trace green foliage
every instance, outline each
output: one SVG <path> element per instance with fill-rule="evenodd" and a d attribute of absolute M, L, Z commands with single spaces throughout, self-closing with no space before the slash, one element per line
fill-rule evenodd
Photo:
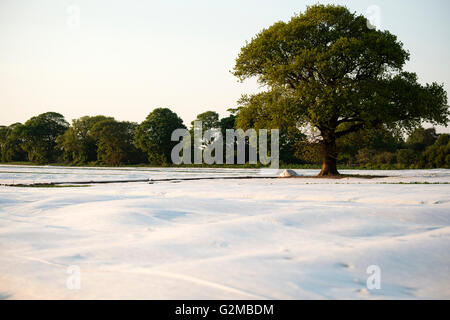
<path fill-rule="evenodd" d="M 61 114 L 53 112 L 48 112 L 39 115 L 28 120 L 24 125 L 20 127 L 21 147 L 27 152 L 28 158 L 30 161 L 38 163 L 48 163 L 56 161 L 62 150 L 57 147 L 57 137 L 62 134 L 68 129 L 69 125 Z"/>
<path fill-rule="evenodd" d="M 300 148 L 311 150 L 309 145 L 305 142 L 306 135 L 299 130 L 298 126 L 301 121 L 296 115 L 293 105 L 283 98 L 282 92 L 274 91 L 272 94 L 262 93 L 250 96 L 244 95 L 238 103 L 246 106 L 239 109 L 236 120 L 236 128 L 240 128 L 244 130 L 251 128 L 260 129 L 279 129 L 280 161 L 287 163 L 298 163 L 300 161 L 299 154 L 295 152 Z"/>
<path fill-rule="evenodd" d="M 202 121 L 202 129 L 203 133 L 207 130 L 215 128 L 219 128 L 220 124 L 219 117 L 218 113 L 214 111 L 207 111 L 200 114 L 198 114 L 196 120 L 193 121 L 191 123 L 192 126 L 190 131 L 192 132 L 191 134 L 193 134 L 193 129 L 194 123 L 196 121 Z"/>
<path fill-rule="evenodd" d="M 386 129 L 385 127 L 381 126 L 381 127 L 369 129 L 365 128 L 348 134 L 343 136 L 337 140 L 337 145 L 339 152 L 339 162 L 347 165 L 373 163 L 371 164 L 394 163 L 395 161 L 395 153 L 398 148 L 402 146 L 403 142 L 402 136 L 397 133 Z M 382 157 L 378 156 L 383 153 Z"/>
<path fill-rule="evenodd" d="M 413 131 L 404 143 L 402 134 L 383 127 L 372 129 L 362 129 L 339 138 L 337 142 L 340 151 L 339 164 L 346 168 L 387 169 L 406 168 L 450 168 L 450 134 L 437 134 L 434 128 L 425 129 L 420 127 Z M 90 117 L 86 116 L 79 119 L 74 120 L 72 126 L 57 138 L 56 154 L 51 157 L 55 158 L 63 150 L 63 155 L 70 164 L 91 164 L 115 166 L 120 165 L 133 165 L 145 163 L 148 155 L 135 147 L 137 124 L 129 122 L 119 122 L 110 117 L 100 116 Z M 301 136 L 286 143 L 286 136 L 280 136 L 285 143 L 281 148 L 280 159 L 284 167 L 301 168 L 317 168 L 316 164 L 320 163 L 320 142 L 308 140 Z M 0 126 L 0 150 L 2 162 L 24 163 L 28 160 L 27 154 L 22 146 L 26 143 L 24 130 L 26 126 L 18 123 L 8 126 Z M 235 116 L 231 114 L 217 121 L 221 130 L 235 128 Z M 160 113 L 158 117 L 150 117 L 154 120 L 162 118 Z M 244 167 L 259 167 L 259 165 L 245 165 Z M 43 144 L 47 140 L 41 141 L 34 140 L 39 144 Z M 168 162 L 155 164 L 171 165 Z M 42 135 L 35 138 L 36 139 L 47 136 Z"/>
<path fill-rule="evenodd" d="M 0 160 L 3 162 L 22 161 L 27 161 L 27 155 L 25 151 L 22 147 L 23 140 L 22 137 L 23 125 L 19 123 L 16 123 L 9 126 L 0 126 L 0 152 L 1 156 Z"/>
<path fill-rule="evenodd" d="M 335 163 L 337 158 L 336 140 L 362 128 L 370 129 L 381 125 L 398 130 L 411 130 L 426 121 L 436 124 L 447 125 L 449 113 L 446 93 L 441 85 L 434 83 L 423 86 L 419 84 L 415 74 L 401 71 L 410 54 L 403 49 L 402 43 L 392 33 L 367 28 L 367 18 L 351 13 L 346 7 L 330 5 L 315 5 L 308 8 L 305 12 L 295 16 L 288 22 L 278 22 L 258 34 L 242 48 L 235 65 L 234 74 L 241 80 L 256 76 L 259 83 L 266 87 L 267 91 L 250 96 L 245 96 L 241 99 L 237 122 L 239 126 L 263 126 L 283 130 L 299 128 L 305 125 L 318 129 L 323 147 L 324 164 Z"/>
<path fill-rule="evenodd" d="M 395 164 L 397 160 L 396 158 L 396 154 L 393 152 L 387 152 L 385 151 L 378 154 L 375 156 L 375 160 L 377 165 L 391 165 Z"/>
<path fill-rule="evenodd" d="M 426 147 L 433 145 L 436 140 L 438 137 L 434 128 L 430 128 L 426 129 L 420 127 L 416 129 L 415 129 L 408 138 L 406 142 L 408 146 L 408 148 L 410 148 L 417 152 L 422 152 L 424 151 Z"/>
<path fill-rule="evenodd" d="M 215 129 L 219 129 L 220 127 L 219 114 L 214 111 L 207 111 L 200 114 L 198 114 L 195 120 L 191 122 L 191 127 L 189 130 L 191 137 L 191 153 L 194 153 L 194 149 L 196 148 L 195 134 L 194 126 L 196 121 L 202 121 L 202 135 L 204 135 L 207 130 Z M 203 150 L 209 143 L 201 138 L 196 142 L 200 146 L 199 149 Z"/>
<path fill-rule="evenodd" d="M 72 121 L 72 126 L 62 135 L 57 140 L 59 145 L 64 151 L 64 161 L 78 164 L 82 164 L 98 160 L 97 159 L 97 143 L 96 139 L 92 134 L 92 129 L 98 122 L 106 120 L 115 120 L 111 117 L 106 117 L 102 115 L 96 116 L 85 116 Z"/>
<path fill-rule="evenodd" d="M 98 160 L 101 164 L 105 164 L 111 166 L 116 166 L 122 164 L 134 164 L 142 162 L 144 160 L 134 144 L 134 137 L 136 129 L 138 125 L 136 123 L 128 122 L 119 122 L 113 119 L 105 119 L 95 123 L 92 127 L 91 131 L 91 135 L 95 140 L 98 146 L 97 155 Z"/>
<path fill-rule="evenodd" d="M 399 149 L 397 152 L 397 161 L 401 168 L 404 168 L 409 166 L 415 162 L 416 160 L 416 154 L 413 150 L 409 149 Z"/>
<path fill-rule="evenodd" d="M 220 119 L 220 123 L 219 125 L 221 129 L 222 135 L 224 138 L 226 135 L 226 130 L 229 129 L 234 129 L 235 127 L 236 116 L 235 115 L 231 113 L 228 117 L 223 117 L 225 118 Z"/>
<path fill-rule="evenodd" d="M 305 140 L 300 141 L 294 145 L 295 150 L 293 155 L 298 159 L 300 163 L 307 164 L 320 164 L 322 160 L 321 153 L 322 148 L 320 144 L 316 142 L 312 142 L 305 139 Z M 293 162 L 288 162 L 291 163 Z"/>
<path fill-rule="evenodd" d="M 186 128 L 184 125 L 182 120 L 177 114 L 166 108 L 157 108 L 151 112 L 143 122 L 137 128 L 135 136 L 135 144 L 148 155 L 148 161 L 152 164 L 156 164 L 158 165 L 171 163 L 171 150 L 178 142 L 171 142 L 171 134 L 175 129 Z"/>
<path fill-rule="evenodd" d="M 441 134 L 438 138 L 433 145 L 427 147 L 425 151 L 421 154 L 420 161 L 418 165 L 422 167 L 437 168 L 450 168 L 450 134 Z"/>

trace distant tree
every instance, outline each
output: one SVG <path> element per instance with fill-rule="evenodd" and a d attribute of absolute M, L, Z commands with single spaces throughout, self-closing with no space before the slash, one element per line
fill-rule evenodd
<path fill-rule="evenodd" d="M 423 153 L 421 154 L 420 167 L 437 168 L 450 168 L 450 134 L 441 134 L 437 139 L 433 145 L 427 147 Z"/>
<path fill-rule="evenodd" d="M 23 150 L 22 145 L 23 141 L 22 137 L 23 125 L 20 123 L 15 123 L 9 126 L 2 126 L 0 129 L 0 152 L 1 156 L 0 160 L 3 162 L 22 161 L 27 161 L 27 153 Z"/>
<path fill-rule="evenodd" d="M 288 22 L 278 22 L 258 34 L 242 48 L 235 65 L 234 74 L 241 80 L 256 76 L 267 91 L 241 98 L 241 107 L 238 117 L 238 126 L 256 123 L 260 127 L 272 128 L 277 124 L 291 128 L 307 126 L 316 129 L 319 136 L 318 141 L 322 147 L 322 176 L 339 174 L 336 165 L 338 154 L 336 142 L 339 138 L 363 128 L 385 127 L 407 130 L 420 126 L 422 121 L 445 125 L 448 121 L 449 112 L 446 93 L 441 85 L 434 83 L 423 86 L 418 83 L 416 74 L 401 71 L 409 55 L 395 36 L 388 32 L 368 28 L 367 18 L 350 12 L 346 7 L 330 5 L 315 5 L 309 7 L 305 12 L 295 16 Z"/>
<path fill-rule="evenodd" d="M 191 122 L 191 132 L 193 132 L 193 128 L 194 124 L 195 121 L 202 121 L 202 129 L 203 133 L 207 130 L 211 129 L 218 128 L 220 127 L 219 116 L 217 112 L 213 111 L 207 111 L 197 115 L 196 119 Z"/>
<path fill-rule="evenodd" d="M 219 124 L 219 126 L 221 129 L 223 137 L 226 137 L 226 130 L 229 129 L 235 129 L 235 124 L 236 118 L 235 111 L 231 108 L 227 110 L 230 114 L 226 117 L 220 119 Z"/>
<path fill-rule="evenodd" d="M 409 149 L 399 149 L 397 152 L 397 162 L 400 166 L 402 168 L 408 167 L 412 165 L 416 162 L 417 158 L 417 155 L 413 150 Z"/>
<path fill-rule="evenodd" d="M 410 148 L 417 152 L 424 152 L 425 148 L 434 144 L 438 137 L 435 128 L 431 128 L 425 129 L 423 127 L 419 127 L 412 131 L 406 142 L 409 148 Z"/>
<path fill-rule="evenodd" d="M 77 163 L 85 163 L 97 160 L 97 142 L 92 133 L 92 129 L 96 123 L 106 120 L 114 120 L 114 118 L 101 115 L 95 116 L 85 116 L 78 119 L 74 119 L 72 122 L 72 126 L 62 135 L 58 139 L 58 144 L 64 151 L 64 157 L 66 161 Z"/>
<path fill-rule="evenodd" d="M 62 150 L 57 147 L 57 137 L 65 133 L 69 126 L 69 125 L 61 114 L 53 112 L 47 112 L 31 118 L 21 128 L 22 148 L 27 152 L 29 161 L 40 163 L 50 163 L 56 161 Z"/>
<path fill-rule="evenodd" d="M 182 119 L 178 115 L 167 108 L 157 108 L 151 112 L 143 122 L 137 128 L 135 136 L 135 144 L 148 155 L 148 161 L 152 164 L 169 164 L 171 161 L 171 153 L 172 149 L 178 142 L 171 142 L 171 136 L 173 131 L 180 128 L 186 128 L 183 123 Z"/>
<path fill-rule="evenodd" d="M 224 158 L 223 161 L 225 164 L 226 160 L 226 130 L 237 129 L 235 126 L 236 126 L 236 117 L 235 113 L 237 112 L 237 109 L 234 109 L 230 108 L 226 110 L 230 113 L 227 117 L 220 118 L 219 125 L 224 142 L 223 146 L 224 148 L 223 154 Z M 232 146 L 232 150 L 236 150 L 234 152 L 235 155 L 234 162 L 235 164 L 237 161 L 237 152 L 236 154 L 237 146 L 237 141 L 233 139 L 233 142 L 228 142 L 233 145 Z M 246 153 L 246 158 L 248 158 L 248 153 Z M 246 144 L 248 144 L 248 141 L 246 141 Z"/>
<path fill-rule="evenodd" d="M 396 163 L 396 155 L 394 152 L 390 152 L 384 151 L 385 152 L 378 153 L 375 157 L 375 161 L 377 165 L 392 165 Z"/>
<path fill-rule="evenodd" d="M 449 144 L 450 140 L 450 134 L 440 134 L 436 140 L 434 144 L 436 146 L 447 146 Z"/>
<path fill-rule="evenodd" d="M 207 130 L 216 130 L 216 135 L 219 131 L 221 134 L 220 127 L 219 114 L 214 111 L 207 111 L 197 115 L 196 119 L 191 122 L 190 134 L 191 136 L 191 149 L 193 153 L 196 146 L 198 146 L 198 148 L 203 150 L 205 148 L 215 139 L 213 137 L 211 141 L 207 141 L 202 138 Z M 196 143 L 195 138 L 194 126 L 196 121 L 202 121 L 202 133 L 200 137 Z M 222 136 L 225 137 L 225 135 Z"/>
<path fill-rule="evenodd" d="M 125 164 L 135 164 L 143 161 L 143 156 L 134 144 L 134 137 L 136 129 L 138 125 L 136 123 L 124 121 L 120 122 L 113 119 L 105 119 L 94 124 L 91 130 L 91 136 L 97 141 L 98 147 L 97 156 L 99 162 L 107 165 L 114 166 Z"/>
<path fill-rule="evenodd" d="M 373 161 L 370 161 L 373 159 L 375 155 L 374 151 L 368 148 L 357 149 L 356 160 L 356 162 L 360 165 L 364 165 L 369 164 Z"/>
<path fill-rule="evenodd" d="M 6 126 L 1 125 L 0 128 L 0 161 L 4 162 L 3 158 L 4 146 L 6 145 L 6 141 L 8 132 L 8 127 Z"/>
<path fill-rule="evenodd" d="M 338 162 L 350 165 L 356 163 L 362 165 L 372 163 L 390 163 L 395 157 L 395 155 L 389 156 L 384 153 L 384 160 L 381 158 L 375 159 L 375 155 L 386 152 L 391 153 L 395 153 L 397 149 L 401 147 L 404 142 L 402 136 L 396 132 L 393 132 L 382 126 L 377 128 L 364 128 L 343 136 L 337 140 L 337 148 L 339 152 Z"/>

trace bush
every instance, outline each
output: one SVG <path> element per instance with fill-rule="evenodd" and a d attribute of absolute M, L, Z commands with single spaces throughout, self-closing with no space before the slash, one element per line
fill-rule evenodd
<path fill-rule="evenodd" d="M 408 167 L 416 161 L 416 155 L 414 151 L 410 149 L 401 149 L 397 151 L 397 163 L 402 166 L 404 167 Z"/>

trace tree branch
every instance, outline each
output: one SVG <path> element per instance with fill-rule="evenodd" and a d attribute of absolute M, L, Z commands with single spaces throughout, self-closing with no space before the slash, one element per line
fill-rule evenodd
<path fill-rule="evenodd" d="M 364 125 L 364 123 L 360 122 L 344 130 L 340 131 L 339 131 L 335 133 L 336 137 L 337 138 L 341 137 L 349 133 L 355 132 L 362 128 Z"/>

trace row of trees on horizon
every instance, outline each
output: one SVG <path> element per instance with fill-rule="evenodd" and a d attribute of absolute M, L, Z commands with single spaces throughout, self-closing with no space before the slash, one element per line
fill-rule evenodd
<path fill-rule="evenodd" d="M 0 126 L 0 158 L 3 163 L 27 161 L 38 164 L 46 164 L 57 163 L 71 165 L 107 165 L 112 166 L 145 164 L 163 166 L 172 165 L 170 157 L 171 151 L 176 142 L 170 141 L 173 130 L 186 127 L 179 115 L 166 108 L 157 108 L 150 113 L 141 124 L 125 121 L 118 121 L 111 117 L 101 115 L 93 116 L 86 116 L 73 120 L 71 125 L 65 120 L 63 115 L 53 112 L 47 112 L 31 118 L 23 124 L 17 123 L 7 126 Z M 341 165 L 383 169 L 394 168 L 450 168 L 450 134 L 437 134 L 434 128 L 417 128 L 406 138 L 402 135 L 381 127 L 376 129 L 362 129 L 338 139 L 339 157 L 337 162 Z M 322 163 L 320 143 L 311 141 L 306 134 L 299 131 L 294 134 L 280 131 L 280 160 L 283 165 L 313 165 Z M 237 109 L 229 109 L 230 115 L 221 119 L 216 111 L 207 111 L 198 115 L 196 120 L 202 121 L 204 131 L 214 128 L 220 129 L 225 137 L 225 130 L 236 128 L 239 113 Z M 193 121 L 190 128 L 193 133 Z"/>

